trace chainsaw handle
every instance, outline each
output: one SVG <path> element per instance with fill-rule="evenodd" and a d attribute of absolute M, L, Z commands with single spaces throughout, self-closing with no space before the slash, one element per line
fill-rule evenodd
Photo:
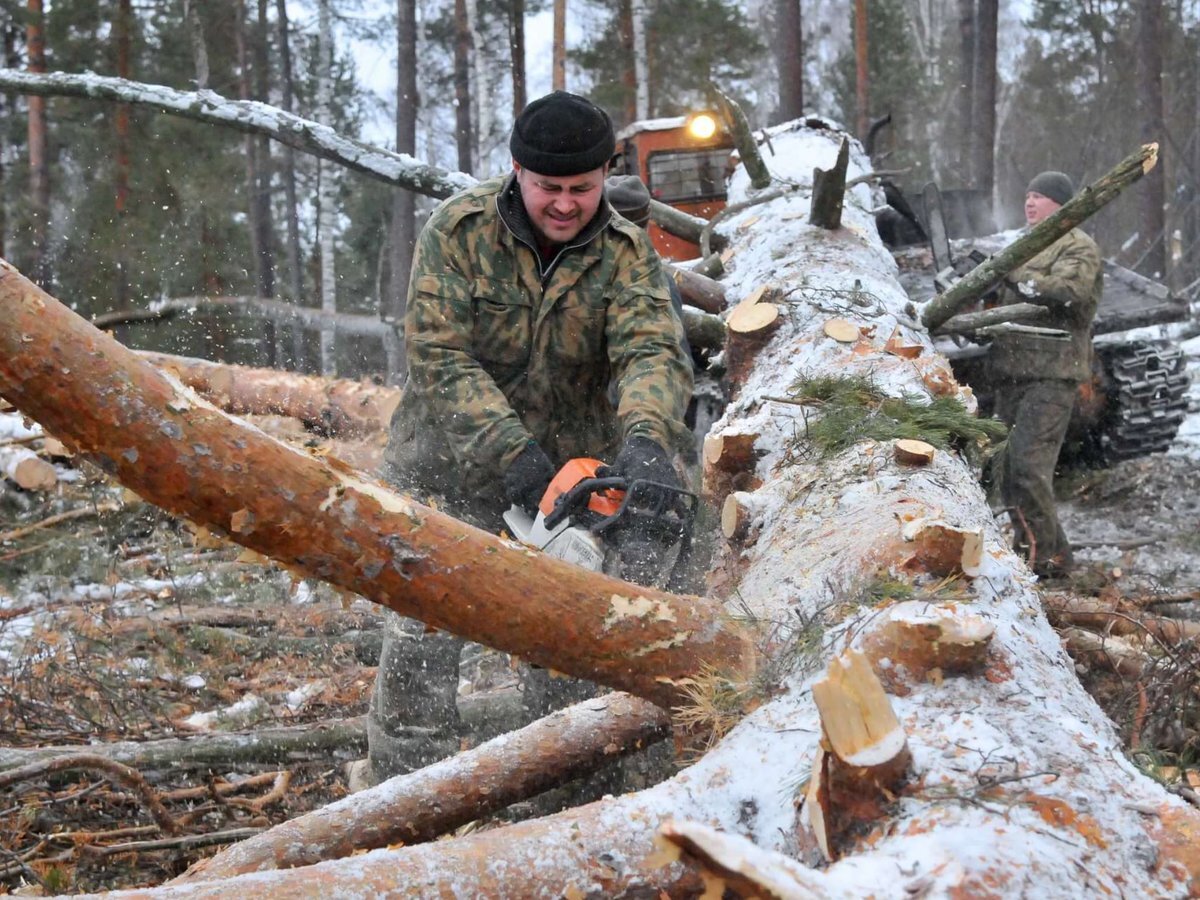
<path fill-rule="evenodd" d="M 544 526 L 551 531 L 573 512 L 586 507 L 591 495 L 601 491 L 613 489 L 624 491 L 628 485 L 627 479 L 617 476 L 600 478 L 590 478 L 582 480 L 558 497 L 551 513 L 545 517 Z M 623 510 L 628 497 L 622 504 L 621 510 Z"/>

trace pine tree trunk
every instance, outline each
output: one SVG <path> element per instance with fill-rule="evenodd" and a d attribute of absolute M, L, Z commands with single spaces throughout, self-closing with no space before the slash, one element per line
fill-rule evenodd
<path fill-rule="evenodd" d="M 975 144 L 973 110 L 977 47 L 976 32 L 976 0 L 958 0 L 960 45 L 959 64 L 959 86 L 957 90 L 958 134 L 958 148 L 960 165 L 968 185 L 973 184 L 971 170 Z"/>
<path fill-rule="evenodd" d="M 30 97 L 28 103 L 28 121 L 27 126 L 29 173 L 29 209 L 31 264 L 31 275 L 39 283 L 49 285 L 50 274 L 48 241 L 50 194 L 48 160 L 47 105 L 42 97 Z M 43 0 L 27 0 L 26 42 L 29 73 L 46 73 L 45 42 L 45 30 Z"/>
<path fill-rule="evenodd" d="M 455 133 L 459 171 L 474 174 L 474 132 L 472 126 L 471 91 L 471 34 L 467 9 L 467 0 L 454 0 L 454 78 L 455 100 Z"/>
<path fill-rule="evenodd" d="M 1161 142 L 1165 136 L 1162 76 L 1163 62 L 1162 38 L 1163 30 L 1163 0 L 1143 0 L 1137 7 L 1136 50 L 1136 77 L 1140 133 L 1145 142 Z M 1148 175 L 1144 186 L 1139 192 L 1139 231 L 1141 239 L 1137 245 L 1141 253 L 1137 268 L 1152 278 L 1167 281 L 1165 245 L 1167 241 L 1165 217 L 1165 179 L 1161 169 Z"/>
<path fill-rule="evenodd" d="M 511 0 L 510 11 L 510 40 L 513 98 L 513 119 L 515 120 L 527 102 L 525 51 L 525 0 Z"/>
<path fill-rule="evenodd" d="M 633 122 L 638 119 L 637 106 L 637 94 L 638 86 L 635 56 L 635 47 L 633 17 L 633 0 L 619 0 L 616 11 L 618 39 L 620 43 L 622 64 L 621 69 L 621 81 L 625 123 Z"/>
<path fill-rule="evenodd" d="M 977 47 L 974 57 L 974 70 L 972 78 L 972 104 L 971 127 L 972 155 L 971 163 L 972 185 L 977 189 L 992 194 L 995 178 L 995 136 L 996 132 L 998 0 L 978 0 Z"/>
<path fill-rule="evenodd" d="M 259 267 L 260 293 L 263 298 L 272 298 L 276 295 L 275 277 L 275 232 L 273 220 L 271 197 L 272 168 L 271 145 L 266 135 L 258 134 L 256 138 L 256 177 L 253 201 L 257 208 Z M 269 0 L 257 0 L 257 19 L 253 42 L 254 99 L 266 105 L 270 100 L 269 21 L 268 10 Z M 282 355 L 275 353 L 275 365 L 282 365 Z"/>
<path fill-rule="evenodd" d="M 870 115 L 870 66 L 868 30 L 869 20 L 866 0 L 855 0 L 854 14 L 855 32 L 856 88 L 856 134 L 861 139 L 865 139 L 869 129 Z"/>
<path fill-rule="evenodd" d="M 391 277 L 385 317 L 395 324 L 396 332 L 387 340 L 388 370 L 387 376 L 389 384 L 401 384 L 405 378 L 406 364 L 402 327 L 404 321 L 409 280 L 416 235 L 415 212 L 415 196 L 411 191 L 396 189 L 393 193 L 391 233 L 389 243 Z M 396 148 L 398 152 L 415 155 L 417 115 L 420 102 L 417 79 L 417 0 L 397 0 L 397 77 Z"/>
<path fill-rule="evenodd" d="M 209 74 L 209 66 L 206 43 L 202 21 L 199 14 L 200 0 L 183 0 L 184 16 L 187 26 L 189 43 L 192 50 L 195 73 L 195 82 L 197 90 L 202 90 L 208 88 Z"/>
<path fill-rule="evenodd" d="M 124 220 L 128 209 L 130 164 L 130 108 L 128 104 L 117 104 L 114 117 L 115 144 L 114 153 L 114 174 L 115 216 L 119 235 L 125 233 Z M 131 0 L 119 0 L 114 27 L 117 67 L 117 77 L 132 80 L 132 42 L 133 16 Z M 129 285 L 129 264 L 128 249 L 122 238 L 116 251 L 117 277 L 114 294 L 114 299 L 118 307 L 128 303 Z"/>
<path fill-rule="evenodd" d="M 775 41 L 779 88 L 779 108 L 775 119 L 776 123 L 797 119 L 803 115 L 803 76 L 804 48 L 801 5 L 799 0 L 776 0 L 776 34 Z"/>
<path fill-rule="evenodd" d="M 282 172 L 285 196 L 285 214 L 287 226 L 287 240 L 286 253 L 288 272 L 288 299 L 298 306 L 303 304 L 304 295 L 300 248 L 295 152 L 291 145 L 284 143 Z M 294 93 L 290 34 L 286 4 L 286 0 L 276 0 L 277 32 L 281 74 L 281 108 L 290 115 L 293 111 L 293 97 Z M 299 371 L 305 371 L 304 331 L 295 326 L 292 330 L 292 351 L 291 367 Z"/>
<path fill-rule="evenodd" d="M 567 0 L 553 0 L 553 33 L 552 56 L 552 90 L 566 90 L 566 28 Z"/>
<path fill-rule="evenodd" d="M 336 179 L 334 167 L 324 162 L 319 166 L 318 203 L 318 233 L 321 272 L 320 289 L 322 311 L 328 315 L 336 314 L 336 261 L 335 257 Z M 318 115 L 321 123 L 332 126 L 332 85 L 334 58 L 331 0 L 319 0 L 317 96 Z M 327 377 L 336 375 L 336 331 L 332 324 L 323 324 L 320 334 L 320 356 L 321 374 Z"/>

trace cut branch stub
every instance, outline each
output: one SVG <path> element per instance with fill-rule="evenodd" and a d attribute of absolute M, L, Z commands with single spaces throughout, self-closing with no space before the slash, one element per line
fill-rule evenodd
<path fill-rule="evenodd" d="M 723 502 L 723 498 L 732 490 L 752 490 L 756 487 L 754 473 L 757 456 L 755 452 L 755 443 L 760 436 L 756 433 L 745 433 L 727 432 L 706 436 L 703 446 L 703 481 L 705 493 L 715 502 Z"/>
<path fill-rule="evenodd" d="M 25 447 L 0 448 L 0 474 L 9 479 L 26 491 L 44 492 L 51 490 L 56 486 L 58 480 L 56 471 L 53 465 L 39 458 L 35 452 Z"/>
<path fill-rule="evenodd" d="M 893 793 L 906 776 L 911 758 L 903 729 L 865 653 L 851 649 L 831 661 L 825 676 L 813 684 L 812 691 L 822 724 L 821 752 L 815 758 L 805 806 L 806 817 L 827 859 L 834 859 L 839 839 L 851 829 L 883 817 L 885 807 L 894 797 Z"/>
<path fill-rule="evenodd" d="M 721 520 L 722 532 L 728 540 L 741 543 L 749 542 L 758 509 L 753 493 L 742 491 L 733 491 L 726 497 L 722 507 Z"/>
<path fill-rule="evenodd" d="M 661 825 L 656 842 L 667 842 L 672 847 L 663 849 L 666 854 L 676 847 L 676 858 L 681 853 L 695 859 L 705 883 L 705 896 L 722 897 L 729 891 L 738 897 L 785 898 L 789 900 L 826 900 L 847 895 L 841 891 L 834 892 L 825 875 L 778 853 L 763 849 L 741 836 L 720 832 L 699 822 L 670 820 Z"/>
<path fill-rule="evenodd" d="M 912 439 L 897 439 L 893 445 L 894 456 L 898 462 L 908 465 L 921 466 L 929 465 L 934 459 L 936 450 L 934 446 L 923 441 Z"/>
<path fill-rule="evenodd" d="M 678 266 L 670 265 L 669 269 L 679 289 L 683 301 L 706 312 L 716 314 L 724 310 L 727 304 L 724 285 L 714 279 L 694 271 Z"/>
<path fill-rule="evenodd" d="M 813 180 L 813 191 L 808 224 L 832 230 L 839 228 L 841 223 L 846 185 L 846 176 L 849 159 L 849 143 L 847 138 L 843 135 L 835 164 L 831 170 L 814 169 Z"/>
<path fill-rule="evenodd" d="M 731 311 L 726 320 L 728 335 L 725 355 L 726 361 L 726 379 L 731 386 L 738 386 L 743 382 L 752 365 L 757 352 L 777 329 L 782 321 L 779 307 L 772 302 L 763 302 L 763 298 L 770 295 L 768 286 L 760 285 Z"/>
<path fill-rule="evenodd" d="M 904 523 L 901 536 L 914 544 L 911 554 L 902 567 L 909 571 L 923 571 L 941 577 L 962 573 L 975 578 L 980 572 L 983 552 L 983 535 L 979 529 L 961 529 L 939 521 L 917 518 Z"/>
<path fill-rule="evenodd" d="M 900 688 L 906 680 L 914 683 L 922 681 L 936 670 L 944 674 L 965 674 L 983 669 L 995 627 L 980 616 L 962 611 L 952 606 L 933 606 L 923 601 L 905 601 L 885 609 L 883 621 L 873 627 L 863 641 L 863 651 L 876 671 L 882 672 L 890 687 Z"/>
<path fill-rule="evenodd" d="M 596 681 L 670 707 L 686 696 L 678 685 L 708 664 L 747 677 L 756 659 L 751 639 L 714 602 L 625 583 L 537 553 L 471 527 L 391 491 L 379 483 L 305 455 L 230 418 L 78 316 L 4 263 L 0 265 L 0 394 L 48 430 L 75 444 L 120 482 L 153 503 L 286 565 L 437 627 L 567 673 Z"/>

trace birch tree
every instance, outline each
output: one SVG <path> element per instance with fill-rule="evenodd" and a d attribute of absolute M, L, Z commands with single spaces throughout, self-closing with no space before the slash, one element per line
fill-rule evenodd
<path fill-rule="evenodd" d="M 633 54 L 636 91 L 635 115 L 638 120 L 650 118 L 650 58 L 647 43 L 647 0 L 631 0 L 631 19 L 633 43 Z"/>
<path fill-rule="evenodd" d="M 324 162 L 319 165 L 318 208 L 318 224 L 321 268 L 321 307 L 326 314 L 336 313 L 335 226 L 336 214 L 336 182 L 335 167 Z M 332 86 L 334 57 L 331 0 L 320 0 L 318 7 L 318 51 L 317 98 L 318 120 L 329 127 L 333 121 L 332 102 Z M 331 376 L 336 375 L 335 341 L 336 335 L 334 325 L 322 325 L 320 336 L 321 374 Z"/>

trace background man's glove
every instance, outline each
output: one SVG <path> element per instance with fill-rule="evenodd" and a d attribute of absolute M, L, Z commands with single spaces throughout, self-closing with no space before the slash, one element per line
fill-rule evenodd
<path fill-rule="evenodd" d="M 531 516 L 536 516 L 539 503 L 555 473 L 553 465 L 548 457 L 536 442 L 530 441 L 521 453 L 513 461 L 504 473 L 504 484 L 507 497 L 511 503 L 523 509 Z"/>
<path fill-rule="evenodd" d="M 597 473 L 602 477 L 609 475 L 622 476 L 632 481 L 642 479 L 677 488 L 682 486 L 667 451 L 652 439 L 641 435 L 634 435 L 626 440 L 613 464 Z M 633 499 L 647 505 L 656 505 L 662 497 L 662 492 L 647 488 L 636 493 Z"/>

